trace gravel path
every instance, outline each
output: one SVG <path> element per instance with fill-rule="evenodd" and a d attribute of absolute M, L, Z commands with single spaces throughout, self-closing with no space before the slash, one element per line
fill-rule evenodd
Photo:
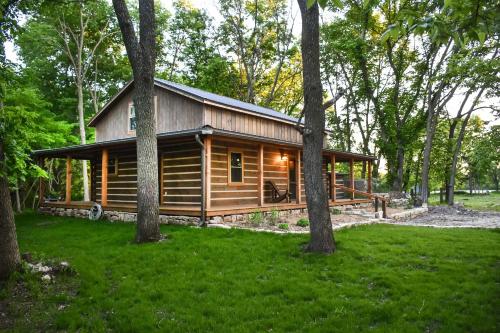
<path fill-rule="evenodd" d="M 435 206 L 433 207 L 429 207 L 429 213 L 417 217 L 413 219 L 402 221 L 398 221 L 392 222 L 395 224 L 419 226 L 439 227 L 444 228 L 500 228 L 500 212 L 494 212 L 478 211 L 466 209 L 460 206 L 453 207 L 443 206 Z"/>

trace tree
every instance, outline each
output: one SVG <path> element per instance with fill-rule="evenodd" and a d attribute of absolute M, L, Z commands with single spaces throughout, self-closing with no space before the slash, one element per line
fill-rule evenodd
<path fill-rule="evenodd" d="M 137 111 L 137 197 L 137 225 L 136 242 L 140 243 L 160 240 L 159 219 L 158 159 L 155 116 L 153 108 L 155 61 L 156 57 L 155 40 L 155 12 L 153 0 L 144 0 L 139 2 L 139 37 L 138 39 L 125 0 L 113 0 L 113 4 L 122 34 L 128 57 L 133 70 L 134 84 L 133 100 Z"/>
<path fill-rule="evenodd" d="M 328 198 L 322 176 L 322 154 L 325 129 L 325 109 L 323 105 L 323 92 L 320 71 L 319 16 L 319 6 L 315 1 L 312 5 L 308 0 L 298 0 L 302 21 L 302 33 L 301 46 L 303 66 L 303 82 L 304 104 L 303 110 L 305 121 L 303 132 L 303 139 L 304 145 L 303 152 L 305 185 L 311 237 L 307 250 L 312 252 L 331 253 L 335 251 L 335 243 L 328 203 Z"/>
<path fill-rule="evenodd" d="M 240 94 L 239 98 L 247 102 L 261 104 L 265 106 L 271 106 L 282 81 L 283 70 L 289 61 L 298 51 L 292 34 L 294 18 L 289 11 L 285 0 L 258 1 L 252 0 L 219 0 L 220 9 L 223 19 L 220 29 L 220 39 L 228 54 L 233 56 L 239 72 L 240 82 Z"/>

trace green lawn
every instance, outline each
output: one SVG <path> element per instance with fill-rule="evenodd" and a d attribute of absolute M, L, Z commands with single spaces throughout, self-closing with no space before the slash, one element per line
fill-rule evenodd
<path fill-rule="evenodd" d="M 474 195 L 462 194 L 455 194 L 455 202 L 459 202 L 463 203 L 466 208 L 479 210 L 483 210 L 496 211 L 500 212 L 500 192 L 493 192 L 488 195 L 472 194 Z M 439 205 L 439 194 L 432 194 L 429 199 L 429 203 L 433 205 Z"/>
<path fill-rule="evenodd" d="M 280 235 L 233 230 L 161 226 L 170 239 L 160 244 L 133 245 L 134 226 L 27 214 L 17 217 L 18 237 L 22 252 L 29 251 L 37 257 L 68 260 L 78 274 L 73 277 L 60 276 L 55 284 L 45 288 L 25 274 L 22 278 L 32 300 L 26 304 L 15 294 L 12 282 L 0 292 L 0 299 L 16 299 L 7 308 L 10 318 L 15 318 L 17 331 L 38 330 L 144 332 L 159 330 L 167 332 L 330 332 L 334 331 L 347 332 L 371 331 L 384 332 L 498 332 L 500 300 L 500 232 L 488 230 L 449 230 L 385 225 L 373 225 L 337 232 L 338 252 L 331 256 L 305 254 L 301 249 L 308 239 L 308 235 Z M 69 304 L 59 311 L 60 304 Z"/>

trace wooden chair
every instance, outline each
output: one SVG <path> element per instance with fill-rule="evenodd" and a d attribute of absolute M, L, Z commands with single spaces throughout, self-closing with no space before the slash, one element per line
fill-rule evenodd
<path fill-rule="evenodd" d="M 275 182 L 271 180 L 267 180 L 267 183 L 269 183 L 271 187 L 271 193 L 272 191 L 271 200 L 274 203 L 278 203 L 286 199 L 289 204 L 290 200 L 290 193 L 288 189 L 288 188 L 284 190 L 280 190 L 276 183 Z"/>

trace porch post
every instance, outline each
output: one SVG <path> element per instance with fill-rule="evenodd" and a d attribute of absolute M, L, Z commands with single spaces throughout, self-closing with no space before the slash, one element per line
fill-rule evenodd
<path fill-rule="evenodd" d="M 206 191 L 205 195 L 206 209 L 210 209 L 211 207 L 211 158 L 212 154 L 211 152 L 212 142 L 212 137 L 207 135 L 206 138 L 205 146 L 206 160 L 205 169 L 206 167 L 205 173 Z"/>
<path fill-rule="evenodd" d="M 108 177 L 108 160 L 109 156 L 108 149 L 103 149 L 102 152 L 102 159 L 101 168 L 102 166 L 101 174 L 102 176 L 101 181 L 102 179 L 101 186 L 101 204 L 103 207 L 107 206 L 107 192 L 108 183 L 107 185 Z"/>
<path fill-rule="evenodd" d="M 336 158 L 334 154 L 332 154 L 331 157 L 331 182 L 330 180 L 331 186 L 331 200 L 336 201 L 336 186 L 335 188 L 336 182 L 336 170 L 335 166 L 336 162 Z"/>
<path fill-rule="evenodd" d="M 354 191 L 355 188 L 354 177 L 354 169 L 353 171 L 354 165 L 354 161 L 352 157 L 349 162 L 350 168 L 349 172 L 351 187 Z M 351 199 L 354 200 L 354 197 L 355 195 L 353 191 L 351 194 Z"/>
<path fill-rule="evenodd" d="M 367 180 L 368 178 L 367 190 L 368 188 L 368 193 L 372 193 L 372 160 L 368 161 L 367 171 L 368 175 Z"/>
<path fill-rule="evenodd" d="M 259 206 L 263 206 L 264 202 L 264 198 L 263 189 L 264 185 L 263 174 L 263 170 L 264 148 L 263 144 L 259 144 L 258 157 L 258 162 L 257 160 L 258 166 L 258 204 Z"/>
<path fill-rule="evenodd" d="M 296 187 L 296 191 L 295 189 L 296 195 L 296 203 L 299 204 L 301 203 L 301 162 L 300 158 L 301 158 L 300 150 L 296 150 L 296 162 L 295 169 Z"/>
<path fill-rule="evenodd" d="M 96 162 L 95 158 L 91 160 L 90 159 L 91 171 L 91 200 L 92 202 L 96 202 L 96 196 L 97 190 L 96 192 L 97 174 Z"/>
<path fill-rule="evenodd" d="M 71 161 L 72 163 L 72 158 L 69 156 L 67 156 L 66 161 L 66 192 L 65 201 L 66 205 L 71 203 L 71 189 L 72 183 L 71 185 L 72 179 L 72 166 Z"/>

